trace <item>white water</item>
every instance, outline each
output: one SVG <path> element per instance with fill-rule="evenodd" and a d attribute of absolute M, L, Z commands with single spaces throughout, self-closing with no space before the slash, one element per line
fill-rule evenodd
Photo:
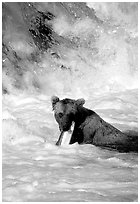
<path fill-rule="evenodd" d="M 137 154 L 133 153 L 120 153 L 113 151 L 104 150 L 91 145 L 83 145 L 73 144 L 73 145 L 57 147 L 55 144 L 60 134 L 52 113 L 50 101 L 46 98 L 35 96 L 24 96 L 12 97 L 6 96 L 4 97 L 3 128 L 3 201 L 85 201 L 132 201 L 137 200 Z M 115 117 L 115 124 L 121 119 L 121 123 L 124 128 L 127 123 L 133 128 L 135 127 L 135 122 L 132 125 L 123 112 L 118 114 L 117 109 L 112 116 L 112 123 Z M 106 115 L 110 115 L 110 110 L 106 108 Z M 131 116 L 134 122 L 134 116 Z M 105 112 L 101 110 L 101 108 L 99 112 Z"/>
<path fill-rule="evenodd" d="M 123 131 L 137 131 L 137 31 L 137 26 L 136 22 L 137 10 L 135 4 L 129 4 L 118 6 L 120 4 L 92 3 L 87 4 L 91 9 L 95 7 L 97 17 L 105 22 L 103 25 L 94 21 L 90 17 L 85 18 L 84 15 L 89 13 L 83 7 L 83 13 L 81 13 L 80 6 L 76 11 L 80 18 L 76 19 L 62 7 L 56 4 L 38 3 L 35 8 L 44 12 L 46 8 L 57 16 L 51 23 L 55 32 L 60 36 L 65 38 L 63 43 L 51 49 L 36 56 L 37 60 L 29 60 L 31 52 L 38 52 L 38 48 L 34 44 L 24 25 L 21 13 L 20 6 L 16 4 L 8 4 L 8 8 L 7 17 L 4 22 L 5 27 L 3 29 L 4 35 L 3 42 L 14 50 L 22 58 L 16 63 L 24 70 L 22 77 L 17 74 L 12 63 L 15 59 L 11 53 L 8 58 L 4 56 L 3 83 L 10 94 L 3 95 L 3 187 L 3 201 L 20 201 L 24 202 L 29 201 L 89 201 L 93 202 L 97 201 L 104 202 L 108 201 L 121 202 L 137 201 L 138 197 L 138 177 L 137 173 L 138 161 L 138 155 L 135 153 L 120 153 L 99 148 L 92 145 L 80 145 L 76 144 L 58 147 L 55 144 L 60 134 L 58 127 L 53 115 L 50 98 L 52 95 L 56 94 L 61 98 L 76 98 L 83 97 L 86 101 L 85 107 L 92 109 L 98 113 L 101 117 Z M 58 59 L 53 58 L 50 53 L 55 51 L 62 57 Z M 68 69 L 60 69 L 62 65 Z M 117 12 L 111 12 L 113 8 Z M 75 47 L 74 42 L 79 45 Z M 38 85 L 38 89 L 34 84 Z"/>

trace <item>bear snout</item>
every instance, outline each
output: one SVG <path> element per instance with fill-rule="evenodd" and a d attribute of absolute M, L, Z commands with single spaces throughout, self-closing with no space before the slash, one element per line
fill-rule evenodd
<path fill-rule="evenodd" d="M 72 123 L 70 124 L 63 124 L 65 125 L 61 126 L 61 130 L 65 131 L 69 131 L 71 127 Z"/>

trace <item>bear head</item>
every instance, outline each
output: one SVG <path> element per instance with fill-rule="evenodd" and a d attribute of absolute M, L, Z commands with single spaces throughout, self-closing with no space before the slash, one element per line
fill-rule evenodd
<path fill-rule="evenodd" d="M 60 132 L 61 131 L 66 131 L 70 130 L 73 120 L 75 123 L 75 114 L 76 116 L 78 106 L 84 106 L 82 105 L 86 102 L 85 101 L 84 99 L 73 100 L 75 99 L 68 99 L 68 98 L 61 100 L 56 96 L 52 96 L 51 100 L 55 118 L 59 125 Z"/>

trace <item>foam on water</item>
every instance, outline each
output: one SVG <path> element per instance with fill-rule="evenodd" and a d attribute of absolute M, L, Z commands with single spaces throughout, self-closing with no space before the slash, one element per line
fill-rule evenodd
<path fill-rule="evenodd" d="M 32 14 L 32 10 L 31 5 L 25 4 L 9 3 L 4 3 L 3 6 L 4 25 L 3 30 L 4 55 L 3 60 L 3 85 L 8 92 L 19 94 L 19 89 L 27 91 L 31 93 L 38 91 L 50 96 L 52 93 L 61 95 L 62 96 L 66 95 L 76 97 L 84 96 L 88 99 L 95 94 L 102 94 L 105 92 L 115 92 L 124 90 L 137 88 L 137 7 L 137 3 L 125 4 L 127 7 L 126 11 L 123 3 L 97 4 L 87 4 L 89 8 L 85 7 L 85 4 L 68 3 L 63 5 L 66 9 L 71 9 L 74 11 L 66 12 L 61 5 L 52 3 L 46 4 L 47 10 L 53 13 L 56 17 L 48 22 L 51 25 L 56 36 L 63 39 L 59 46 L 55 46 L 42 52 L 41 53 L 35 45 L 31 36 L 27 28 L 31 23 L 27 25 L 25 16 L 31 17 L 29 19 L 34 20 L 36 13 Z M 94 14 L 102 14 L 102 8 L 99 12 L 99 7 L 103 8 L 105 18 L 97 19 Z M 44 4 L 34 4 L 35 8 L 45 10 Z M 114 8 L 115 12 L 109 12 L 113 10 Z"/>
<path fill-rule="evenodd" d="M 4 116 L 3 135 L 3 201 L 94 201 L 134 201 L 137 197 L 137 154 L 130 153 L 124 154 L 118 153 L 118 152 L 101 149 L 92 145 L 84 145 L 80 146 L 76 143 L 68 146 L 66 145 L 59 147 L 55 145 L 59 135 L 59 131 L 50 108 L 51 105 L 49 101 L 40 99 L 36 100 L 26 100 L 28 97 L 24 95 L 23 100 L 23 104 L 21 99 L 17 103 L 17 97 L 15 97 L 15 105 L 14 103 L 13 96 L 11 100 L 13 105 L 7 105 L 8 109 L 5 113 Z M 5 109 L 6 111 L 6 105 L 4 105 Z M 7 113 L 9 113 L 9 119 Z"/>
<path fill-rule="evenodd" d="M 50 97 L 55 94 L 62 98 L 68 97 L 77 99 L 80 97 L 85 98 L 86 102 L 85 107 L 92 109 L 98 113 L 105 120 L 121 130 L 130 132 L 134 134 L 137 133 L 138 120 L 137 113 L 137 42 L 137 3 L 77 3 L 22 3 L 8 3 L 3 3 L 3 90 L 8 93 L 3 95 L 3 190 L 3 201 L 16 202 L 28 202 L 32 201 L 36 202 L 65 201 L 74 202 L 78 201 L 123 202 L 136 201 L 138 196 L 138 177 L 137 172 L 138 166 L 138 155 L 135 153 L 119 153 L 115 151 L 111 151 L 90 145 L 79 145 L 76 143 L 72 145 L 56 146 L 55 144 L 60 134 L 58 127 L 53 115 L 51 104 Z M 44 42 L 37 44 L 29 30 L 35 28 L 34 22 L 38 23 L 37 19 L 38 11 L 48 13 L 54 17 L 50 20 L 45 19 L 44 24 L 51 27 L 53 40 L 60 43 L 53 42 L 50 47 L 44 48 Z"/>

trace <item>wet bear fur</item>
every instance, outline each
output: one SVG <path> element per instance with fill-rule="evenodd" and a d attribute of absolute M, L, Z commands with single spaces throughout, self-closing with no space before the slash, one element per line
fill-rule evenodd
<path fill-rule="evenodd" d="M 60 100 L 57 96 L 53 96 L 51 99 L 53 109 L 55 118 L 59 126 L 60 131 L 67 131 L 69 130 L 71 126 L 73 121 L 75 122 L 75 125 L 70 144 L 77 142 L 80 144 L 91 144 L 105 148 L 111 149 L 115 149 L 121 152 L 138 151 L 138 137 L 136 136 L 129 136 L 123 133 L 119 130 L 110 124 L 104 121 L 98 114 L 91 110 L 84 107 L 83 106 L 85 102 L 85 100 L 84 99 L 80 99 L 76 100 L 65 98 L 67 99 Z"/>

